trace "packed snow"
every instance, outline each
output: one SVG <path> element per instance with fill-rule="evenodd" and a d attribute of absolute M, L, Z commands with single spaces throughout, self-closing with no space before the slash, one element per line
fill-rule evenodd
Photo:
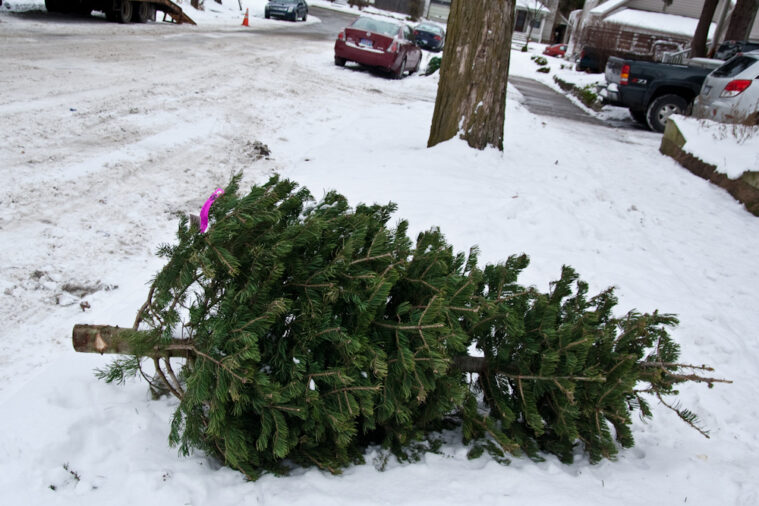
<path fill-rule="evenodd" d="M 508 90 L 504 150 L 475 151 L 457 139 L 426 149 L 438 78 L 415 75 L 398 82 L 354 67 L 334 67 L 331 41 L 284 36 L 291 23 L 259 19 L 260 0 L 240 1 L 255 16 L 249 28 L 242 27 L 239 5 L 206 3 L 205 13 L 188 12 L 200 26 L 130 25 L 76 21 L 33 14 L 43 4 L 28 0 L 25 10 L 6 0 L 0 10 L 0 119 L 0 204 L 0 413 L 0 505 L 136 504 L 153 505 L 461 505 L 753 505 L 759 503 L 759 403 L 758 220 L 723 190 L 695 176 L 658 151 L 661 135 L 631 127 L 595 126 L 530 114 L 514 88 Z M 635 448 L 621 451 L 617 461 L 591 465 L 582 455 L 570 466 L 550 456 L 540 463 L 517 457 L 506 468 L 486 456 L 472 461 L 454 434 L 446 446 L 415 464 L 385 463 L 378 449 L 369 450 L 365 462 L 334 476 L 316 469 L 298 470 L 286 477 L 268 475 L 254 482 L 200 454 L 183 457 L 166 443 L 175 399 L 151 400 L 144 381 L 111 386 L 94 378 L 93 369 L 107 365 L 110 357 L 73 352 L 69 333 L 76 322 L 130 326 L 162 261 L 153 254 L 161 243 L 172 242 L 179 214 L 197 213 L 210 194 L 239 170 L 247 183 L 262 182 L 275 172 L 306 185 L 317 198 L 334 188 L 353 202 L 397 202 L 397 218 L 410 220 L 412 234 L 438 225 L 459 250 L 479 245 L 482 262 L 495 262 L 525 251 L 533 260 L 520 281 L 546 290 L 565 264 L 574 266 L 595 292 L 616 285 L 620 314 L 631 309 L 677 313 L 682 323 L 672 334 L 682 346 L 682 362 L 715 366 L 713 375 L 734 380 L 733 385 L 686 385 L 681 388 L 682 405 L 696 411 L 712 433 L 709 440 L 687 427 L 670 411 L 656 404 L 653 422 L 634 424 Z M 512 52 L 512 73 L 537 78 L 530 56 L 543 50 L 533 43 L 529 53 Z M 717 157 L 726 141 L 708 135 L 702 149 Z"/>

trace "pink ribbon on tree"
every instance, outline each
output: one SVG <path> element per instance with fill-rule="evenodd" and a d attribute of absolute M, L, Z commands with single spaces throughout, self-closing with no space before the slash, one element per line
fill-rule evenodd
<path fill-rule="evenodd" d="M 204 204 L 201 210 L 200 215 L 200 229 L 201 233 L 204 233 L 208 227 L 208 216 L 210 208 L 217 198 L 219 196 L 224 193 L 224 190 L 218 187 L 211 196 L 207 200 Z"/>

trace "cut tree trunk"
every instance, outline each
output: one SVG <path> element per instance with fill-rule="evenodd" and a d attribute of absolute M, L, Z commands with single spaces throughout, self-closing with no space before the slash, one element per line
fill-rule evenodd
<path fill-rule="evenodd" d="M 73 327 L 72 338 L 73 347 L 75 351 L 85 353 L 114 354 L 123 354 L 128 355 L 133 354 L 128 339 L 135 331 L 131 328 L 122 328 L 117 326 L 82 324 L 78 324 Z M 186 340 L 175 339 L 171 342 L 163 345 L 155 350 L 155 354 L 150 357 L 187 357 L 188 353 L 194 350 L 193 346 Z M 451 364 L 462 372 L 483 373 L 486 367 L 486 363 L 484 357 L 474 357 L 464 355 L 453 357 Z"/>
<path fill-rule="evenodd" d="M 101 325 L 78 324 L 73 327 L 72 338 L 72 343 L 75 351 L 86 353 L 113 354 L 133 354 L 128 339 L 135 331 L 131 328 L 122 328 L 117 326 Z M 156 350 L 155 356 L 187 356 L 187 341 L 175 340 L 162 346 L 160 350 Z"/>
<path fill-rule="evenodd" d="M 72 338 L 73 347 L 77 352 L 119 354 L 130 354 L 129 345 L 124 338 L 126 333 L 132 332 L 132 329 L 103 325 L 98 325 L 76 324 L 73 329 Z"/>
<path fill-rule="evenodd" d="M 440 69 L 440 78 L 428 146 L 431 147 L 454 137 L 458 133 L 472 148 L 481 149 L 491 145 L 503 151 L 503 139 L 506 93 L 513 26 L 514 0 L 453 0 L 449 17 L 446 46 Z"/>

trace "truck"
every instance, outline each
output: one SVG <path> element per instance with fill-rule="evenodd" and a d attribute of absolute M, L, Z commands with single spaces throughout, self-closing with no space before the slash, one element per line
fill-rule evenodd
<path fill-rule="evenodd" d="M 181 7 L 171 0 L 45 0 L 46 9 L 50 12 L 73 13 L 88 15 L 95 11 L 102 11 L 108 20 L 123 23 L 133 22 L 144 23 L 155 19 L 156 11 L 162 11 L 175 22 L 180 23 L 196 24 L 193 20 L 183 12 Z"/>
<path fill-rule="evenodd" d="M 671 114 L 685 114 L 698 94 L 707 75 L 725 61 L 703 58 L 688 59 L 682 64 L 674 64 L 626 59 L 610 56 L 605 69 L 606 88 L 600 93 L 605 104 L 629 108 L 632 117 L 638 122 L 654 131 L 663 132 L 668 118 Z"/>

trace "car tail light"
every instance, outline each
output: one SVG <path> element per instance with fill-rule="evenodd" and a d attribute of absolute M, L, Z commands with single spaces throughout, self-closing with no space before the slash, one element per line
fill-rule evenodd
<path fill-rule="evenodd" d="M 397 40 L 393 40 L 392 44 L 388 47 L 387 52 L 397 52 L 398 48 L 398 42 Z"/>
<path fill-rule="evenodd" d="M 622 66 L 620 78 L 620 85 L 627 85 L 629 82 L 629 77 L 630 67 L 627 63 Z"/>
<path fill-rule="evenodd" d="M 733 80 L 726 85 L 724 89 L 720 95 L 720 97 L 727 98 L 734 97 L 738 95 L 747 89 L 751 84 L 752 80 Z"/>
<path fill-rule="evenodd" d="M 440 37 L 442 36 L 436 35 L 434 36 L 434 40 L 439 41 L 443 38 Z"/>
<path fill-rule="evenodd" d="M 346 39 L 345 32 L 343 31 L 339 32 L 339 33 L 337 37 L 338 40 L 342 40 L 344 41 Z"/>

